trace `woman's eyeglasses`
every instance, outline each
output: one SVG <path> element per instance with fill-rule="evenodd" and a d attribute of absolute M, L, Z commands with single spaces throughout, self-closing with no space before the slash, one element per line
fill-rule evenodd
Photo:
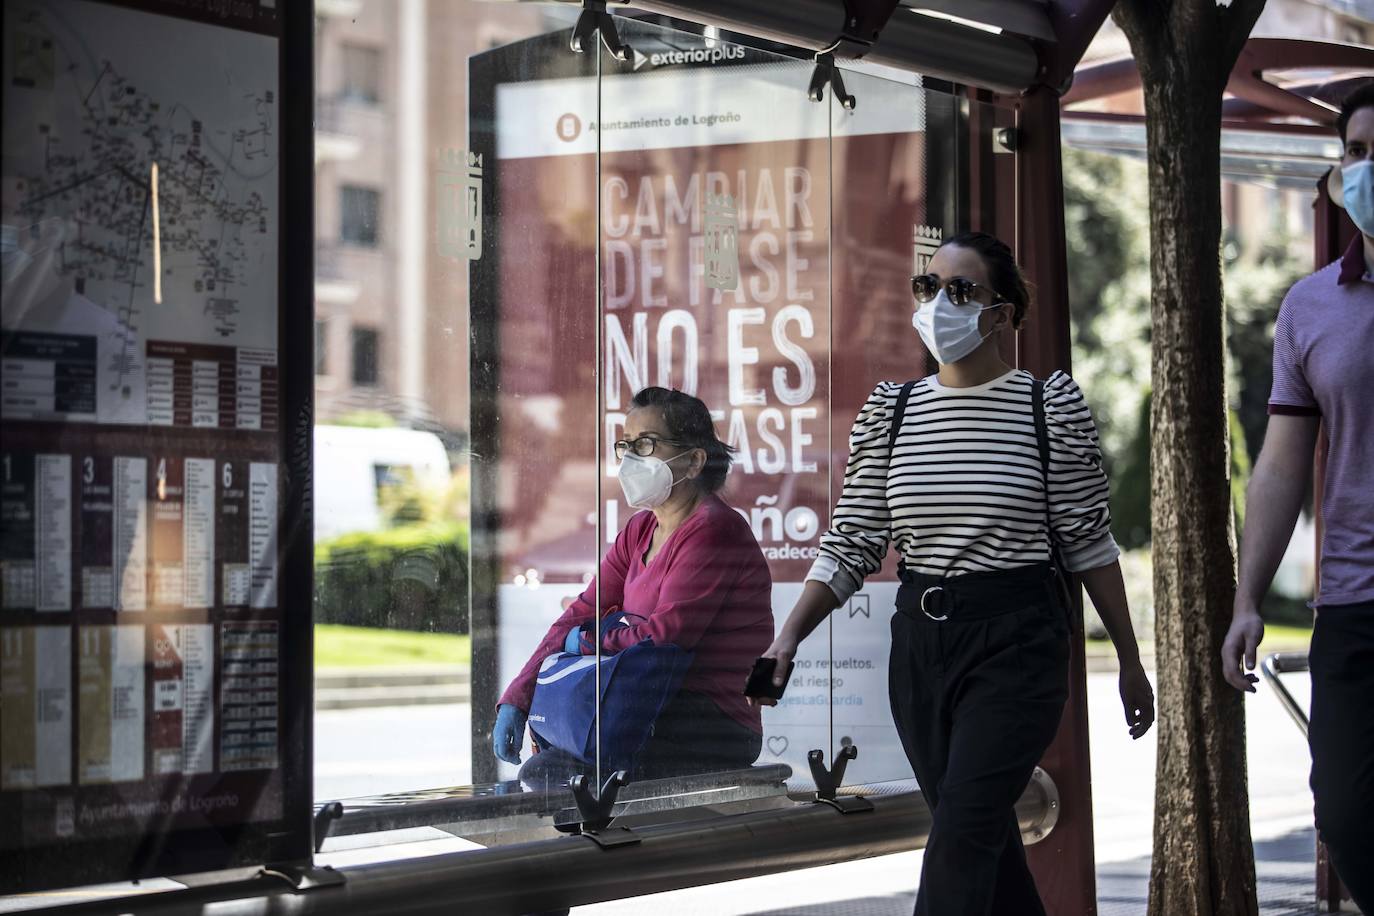
<path fill-rule="evenodd" d="M 632 452 L 639 457 L 650 457 L 653 453 L 657 444 L 661 442 L 676 445 L 685 445 L 685 443 L 665 438 L 645 435 L 632 440 L 619 440 L 614 443 L 614 449 L 617 460 L 622 460 L 628 452 Z"/>
<path fill-rule="evenodd" d="M 974 300 L 974 291 L 978 289 L 986 289 L 994 296 L 994 305 L 1005 300 L 1000 294 L 990 288 L 963 277 L 953 277 L 942 285 L 938 276 L 931 274 L 912 276 L 912 292 L 917 301 L 926 303 L 935 299 L 942 287 L 955 305 L 965 305 Z"/>

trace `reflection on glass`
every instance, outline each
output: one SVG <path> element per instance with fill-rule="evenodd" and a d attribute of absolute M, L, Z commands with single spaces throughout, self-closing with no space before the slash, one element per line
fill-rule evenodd
<path fill-rule="evenodd" d="M 597 56 L 569 50 L 569 28 L 475 56 L 470 65 L 470 153 L 481 158 L 481 194 L 449 192 L 449 199 L 482 204 L 481 240 L 455 232 L 453 239 L 481 246 L 481 259 L 471 261 L 473 516 L 473 771 L 475 782 L 506 781 L 517 791 L 519 768 L 535 753 L 529 696 L 501 698 L 554 624 L 589 583 L 597 570 L 595 513 L 596 497 L 595 362 L 578 356 L 594 348 L 596 137 L 586 132 L 588 100 L 595 98 Z M 582 718 L 576 743 L 584 757 L 595 744 L 596 685 L 579 667 L 557 681 L 591 715 Z M 563 648 L 560 642 L 538 659 Z"/>
<path fill-rule="evenodd" d="M 297 609 L 278 606 L 279 512 L 288 465 L 279 431 L 290 336 L 281 334 L 278 307 L 282 151 L 278 75 L 282 21 L 275 9 L 252 4 L 214 12 L 57 0 L 21 0 L 4 4 L 3 148 L 0 157 L 0 690 L 0 890 L 120 878 L 129 871 L 166 868 L 165 849 L 186 869 L 216 868 L 299 849 L 303 824 L 289 794 L 303 769 L 284 749 L 299 736 L 291 710 L 294 684 L 281 670 L 304 647 Z"/>
<path fill-rule="evenodd" d="M 845 71 L 846 86 L 859 100 L 854 112 L 833 106 L 832 181 L 835 191 L 832 305 L 833 310 L 831 432 L 834 500 L 841 495 L 854 420 L 879 381 L 903 382 L 933 372 L 912 322 L 911 276 L 921 272 L 941 240 L 955 231 L 961 177 L 952 156 L 956 146 L 955 98 L 923 87 L 919 76 Z M 853 784 L 913 778 L 895 730 L 889 704 L 890 623 L 896 596 L 895 557 L 891 558 L 831 615 L 832 658 L 829 671 L 820 673 L 833 714 L 831 748 L 858 745 L 860 754 L 848 767 L 845 780 Z"/>
<path fill-rule="evenodd" d="M 601 323 L 604 408 L 600 438 L 605 491 L 602 528 L 634 535 L 655 526 L 635 511 L 615 479 L 639 472 L 634 461 L 616 462 L 614 442 L 636 437 L 645 421 L 630 399 L 648 385 L 680 390 L 705 401 L 720 436 L 734 452 L 729 476 L 714 498 L 734 516 L 712 538 L 739 524 L 738 545 L 692 555 L 693 579 L 718 591 L 692 604 L 691 632 L 709 633 L 710 652 L 698 648 L 693 671 L 660 716 L 655 738 L 689 717 L 747 730 L 757 755 L 716 753 L 721 737 L 684 729 L 674 774 L 733 772 L 731 777 L 679 779 L 675 787 L 690 792 L 738 782 L 743 768 L 765 768 L 777 787 L 790 771 L 805 779 L 807 750 L 829 747 L 828 702 L 814 675 L 829 653 L 822 638 L 781 706 L 760 711 L 742 696 L 752 663 L 772 642 L 775 611 L 786 610 L 812 559 L 828 500 L 830 211 L 828 107 L 807 99 L 810 64 L 703 36 L 635 22 L 620 22 L 622 37 L 636 52 L 624 65 L 603 56 L 601 155 Z M 771 580 L 764 626 L 747 614 L 735 620 L 718 610 Z M 614 689 L 619 642 L 614 631 L 602 636 L 602 690 Z M 654 595 L 637 607 L 626 595 L 626 610 L 671 616 L 680 612 Z"/>
<path fill-rule="evenodd" d="M 539 213 L 560 221 L 591 206 L 594 162 L 543 187 L 525 209 L 518 162 L 503 173 L 497 151 L 498 85 L 530 79 L 591 72 L 589 63 L 566 49 L 573 12 L 450 0 L 320 2 L 316 3 L 316 410 L 315 443 L 316 798 L 324 800 L 493 782 L 498 776 L 490 749 L 498 690 L 493 636 L 511 590 L 559 603 L 556 590 L 535 587 L 560 575 L 524 552 L 521 542 L 540 544 L 586 526 L 592 503 L 570 513 L 568 502 L 554 499 L 555 524 L 543 526 L 539 497 L 558 473 L 532 460 L 528 468 L 499 440 L 502 434 L 562 461 L 577 453 L 561 436 L 579 411 L 560 412 L 551 399 L 563 391 L 591 392 L 578 367 L 549 367 L 554 338 L 576 330 L 571 301 L 558 305 L 547 290 L 574 290 L 578 273 L 591 277 L 591 248 L 570 228 L 556 265 L 534 263 L 556 246 L 537 244 L 506 213 Z M 473 503 L 479 524 L 499 519 L 502 590 L 495 587 L 492 556 L 480 524 L 473 549 Z M 564 579 L 580 587 L 596 564 L 590 537 Z M 482 835 L 494 809 L 480 806 L 454 813 Z M 498 339 L 511 344 L 500 366 L 494 359 Z M 587 441 L 582 466 L 591 467 L 594 446 Z M 468 599 L 478 575 L 476 611 Z"/>
<path fill-rule="evenodd" d="M 958 183 L 951 166 L 953 100 L 858 73 L 847 78 L 860 103 L 853 113 L 807 99 L 810 63 L 617 16 L 631 60 L 567 49 L 574 13 L 432 0 L 428 4 L 363 2 L 355 18 L 319 6 L 316 515 L 321 696 L 348 706 L 342 683 L 361 668 L 388 668 L 389 698 L 408 703 L 425 693 L 444 702 L 378 711 L 323 708 L 317 717 L 319 798 L 476 783 L 483 798 L 557 790 L 570 773 L 628 769 L 637 781 L 734 771 L 806 783 L 806 751 L 860 743 L 855 778 L 908 776 L 886 709 L 886 582 L 879 577 L 834 618 L 834 628 L 807 641 L 782 703 L 759 713 L 742 696 L 748 672 L 801 590 L 839 486 L 850 421 L 878 380 L 924 375 L 924 357 L 910 328 L 909 275 L 952 223 Z M 561 731 L 539 699 L 563 691 Z"/>

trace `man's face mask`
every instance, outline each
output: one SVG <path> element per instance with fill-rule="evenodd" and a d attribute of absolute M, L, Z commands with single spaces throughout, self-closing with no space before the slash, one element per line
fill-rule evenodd
<path fill-rule="evenodd" d="M 1342 168 L 1342 195 L 1344 207 L 1351 219 L 1364 235 L 1374 236 L 1374 162 L 1364 160 Z"/>

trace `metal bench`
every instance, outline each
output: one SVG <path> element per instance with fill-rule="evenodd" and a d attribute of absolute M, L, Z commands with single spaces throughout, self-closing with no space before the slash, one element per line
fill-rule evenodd
<path fill-rule="evenodd" d="M 383 794 L 322 803 L 316 806 L 316 847 L 326 838 L 384 832 L 420 827 L 435 827 L 453 835 L 492 843 L 568 830 L 581 819 L 571 790 L 566 786 L 550 791 L 528 791 L 517 780 L 496 783 Z M 784 765 L 763 765 L 743 769 L 630 783 L 622 789 L 612 813 L 623 820 L 654 814 L 659 821 L 675 819 L 671 813 L 768 798 L 786 800 L 792 769 Z"/>

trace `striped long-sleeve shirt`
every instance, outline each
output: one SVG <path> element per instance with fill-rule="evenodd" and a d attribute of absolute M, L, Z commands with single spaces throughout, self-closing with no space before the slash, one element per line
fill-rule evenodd
<path fill-rule="evenodd" d="M 901 383 L 882 382 L 874 389 L 853 425 L 843 490 L 829 530 L 820 538 L 820 555 L 807 578 L 827 583 L 843 603 L 879 568 L 891 541 L 908 568 L 930 575 L 949 576 L 1019 567 L 1049 560 L 1045 510 L 1046 492 L 1033 418 L 1031 374 L 1014 370 L 981 386 L 946 388 L 932 375 L 914 384 L 894 449 L 889 449 L 889 434 Z M 1109 486 L 1102 468 L 1096 428 L 1078 385 L 1058 371 L 1045 382 L 1044 396 L 1049 448 L 1049 497 L 1051 525 L 1067 566 L 1075 571 L 1106 565 L 1120 554 L 1110 532 Z"/>

